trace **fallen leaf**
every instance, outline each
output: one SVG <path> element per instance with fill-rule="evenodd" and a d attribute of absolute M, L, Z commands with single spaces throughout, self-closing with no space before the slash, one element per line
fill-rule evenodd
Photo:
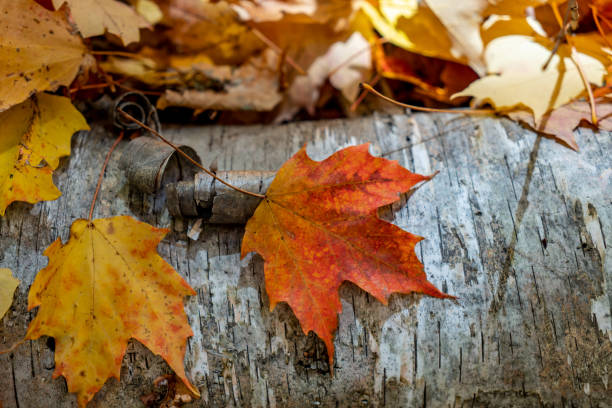
<path fill-rule="evenodd" d="M 595 127 L 591 122 L 591 111 L 589 103 L 584 100 L 578 100 L 562 106 L 546 114 L 536 123 L 530 113 L 524 110 L 520 110 L 509 112 L 508 115 L 511 119 L 523 122 L 533 129 L 554 137 L 565 143 L 574 150 L 578 151 L 579 149 L 574 136 L 574 131 L 582 122 L 586 122 Z M 612 99 L 608 98 L 599 98 L 595 100 L 598 123 L 596 127 L 601 130 L 612 131 Z"/>
<path fill-rule="evenodd" d="M 449 35 L 452 39 L 453 45 L 450 50 L 451 54 L 459 58 L 463 56 L 467 59 L 469 66 L 476 72 L 481 75 L 485 73 L 484 63 L 482 59 L 483 43 L 480 32 L 484 12 L 487 8 L 489 3 L 487 0 L 463 0 L 460 2 L 451 2 L 447 0 L 425 0 L 428 6 L 446 28 Z"/>
<path fill-rule="evenodd" d="M 192 54 L 205 52 L 215 64 L 224 65 L 240 65 L 255 54 L 264 49 L 265 45 L 239 17 L 238 15 L 226 1 L 212 3 L 207 1 L 195 0 L 158 0 L 158 4 L 165 15 L 163 22 L 171 28 L 164 37 L 165 41 L 169 41 L 176 47 L 176 51 L 180 54 Z"/>
<path fill-rule="evenodd" d="M 29 291 L 29 310 L 39 307 L 38 312 L 28 329 L 26 339 L 35 339 L 45 335 L 53 337 L 56 345 L 54 378 L 62 375 L 66 378 L 69 392 L 77 393 L 78 405 L 83 408 L 110 376 L 119 379 L 121 364 L 130 338 L 135 338 L 155 353 L 162 356 L 192 393 L 199 397 L 198 390 L 189 382 L 184 371 L 184 358 L 187 338 L 193 335 L 183 308 L 183 297 L 196 293 L 175 270 L 157 254 L 156 248 L 169 230 L 156 228 L 127 216 L 119 216 L 91 221 L 80 219 L 72 223 L 69 242 L 62 244 L 59 238 L 44 251 L 50 263 L 38 273 Z"/>
<path fill-rule="evenodd" d="M 288 14 L 300 14 L 308 16 L 313 16 L 317 9 L 317 1 L 313 0 L 281 1 L 272 0 L 258 1 L 247 1 L 241 0 L 231 6 L 240 16 L 244 20 L 250 20 L 256 22 L 262 22 L 277 21 L 282 19 Z"/>
<path fill-rule="evenodd" d="M 253 57 L 240 67 L 233 69 L 228 66 L 217 66 L 200 61 L 185 59 L 175 59 L 173 63 L 175 69 L 188 73 L 198 72 L 200 76 L 194 76 L 189 85 L 191 89 L 181 90 L 166 90 L 157 103 L 158 108 L 163 109 L 169 106 L 179 106 L 197 109 L 217 109 L 235 111 L 245 110 L 260 111 L 270 111 L 281 101 L 282 97 L 278 90 L 278 77 L 276 70 L 278 63 L 278 56 L 268 48 L 261 56 Z M 196 89 L 204 87 L 214 85 L 213 90 L 200 90 Z"/>
<path fill-rule="evenodd" d="M 467 62 L 465 57 L 457 56 L 452 53 L 453 41 L 442 24 L 433 12 L 424 4 L 419 1 L 415 9 L 413 0 L 396 0 L 381 2 L 379 8 L 364 0 L 359 0 L 354 3 L 357 8 L 367 15 L 373 26 L 380 34 L 384 38 L 395 45 L 412 52 L 427 56 L 463 63 Z"/>
<path fill-rule="evenodd" d="M 0 9 L 4 11 L 0 28 L 0 99 L 0 112 L 25 100 L 34 93 L 47 90 L 54 91 L 60 86 L 68 86 L 77 74 L 86 50 L 79 36 L 72 33 L 63 12 L 55 12 L 49 11 L 32 0 L 0 0 Z"/>
<path fill-rule="evenodd" d="M 133 6 L 137 13 L 141 15 L 147 22 L 153 25 L 159 23 L 163 18 L 163 14 L 158 5 L 152 0 L 131 0 L 130 2 Z"/>
<path fill-rule="evenodd" d="M 596 9 L 598 14 L 601 16 L 608 18 L 612 18 L 612 1 L 610 0 L 590 0 L 591 5 Z"/>
<path fill-rule="evenodd" d="M 59 166 L 59 159 L 70 154 L 70 143 L 72 135 L 77 131 L 89 129 L 85 120 L 68 98 L 41 93 L 18 105 L 0 114 L 0 122 L 3 126 L 3 136 L 0 140 L 0 215 L 4 215 L 7 206 L 14 201 L 22 201 L 33 203 L 40 201 L 57 199 L 62 193 L 53 185 L 52 172 Z"/>
<path fill-rule="evenodd" d="M 265 261 L 265 281 L 271 309 L 280 301 L 287 302 L 297 317 L 305 334 L 312 330 L 326 343 L 331 368 L 334 353 L 333 334 L 337 327 L 341 305 L 338 290 L 344 281 L 353 282 L 386 305 L 390 293 L 403 293 L 418 292 L 437 297 L 450 297 L 437 289 L 428 281 L 422 266 L 414 251 L 414 247 L 422 238 L 409 233 L 394 225 L 379 219 L 376 209 L 399 200 L 399 194 L 407 191 L 415 185 L 430 178 L 409 172 L 394 161 L 371 156 L 368 151 L 368 144 L 344 148 L 321 162 L 311 161 L 304 147 L 282 166 L 269 188 L 266 195 L 247 224 L 241 250 L 242 258 L 250 252 L 258 252 Z"/>
<path fill-rule="evenodd" d="M 125 45 L 139 40 L 140 36 L 139 29 L 150 27 L 148 22 L 131 7 L 125 4 L 115 0 L 53 0 L 53 5 L 57 11 L 65 2 L 70 9 L 70 14 L 83 37 L 90 37 L 99 35 L 103 35 L 106 31 L 119 37 Z"/>
<path fill-rule="evenodd" d="M 386 50 L 380 45 L 376 47 L 375 57 L 377 68 L 377 73 L 383 77 L 408 82 L 418 87 L 418 94 L 448 104 L 453 104 L 457 102 L 449 100 L 451 95 L 461 90 L 479 77 L 469 66 L 454 62 L 433 58 L 410 52 L 398 47 L 393 47 Z"/>
<path fill-rule="evenodd" d="M 10 269 L 6 268 L 0 268 L 0 318 L 1 320 L 10 307 L 13 301 L 14 293 L 20 282 L 18 279 L 14 278 L 12 274 Z"/>
<path fill-rule="evenodd" d="M 359 33 L 355 31 L 346 41 L 333 44 L 325 54 L 317 58 L 308 69 L 307 76 L 298 76 L 293 82 L 289 90 L 289 95 L 297 107 L 304 107 L 314 116 L 314 108 L 320 94 L 319 90 L 328 78 L 334 88 L 340 90 L 345 98 L 351 102 L 355 100 L 359 92 L 359 84 L 369 76 L 372 60 L 370 46 L 367 40 Z"/>
<path fill-rule="evenodd" d="M 351 0 L 328 0 L 324 1 L 310 0 L 240 0 L 231 5 L 233 8 L 243 20 L 258 23 L 267 22 L 290 21 L 297 24 L 306 23 L 328 24 L 334 26 L 335 30 L 340 30 L 344 28 L 348 22 L 344 20 L 352 14 Z"/>
<path fill-rule="evenodd" d="M 179 85 L 184 83 L 177 71 L 168 69 L 167 56 L 160 57 L 159 53 L 145 46 L 136 57 L 132 58 L 110 56 L 106 60 L 99 63 L 100 67 L 107 73 L 119 74 L 129 78 L 137 80 L 154 87 L 164 86 Z"/>
<path fill-rule="evenodd" d="M 556 108 L 568 102 L 584 91 L 584 86 L 576 66 L 569 56 L 570 50 L 566 43 L 561 45 L 545 71 L 542 67 L 551 54 L 551 50 L 537 42 L 531 37 L 515 35 L 496 38 L 488 44 L 485 53 L 485 59 L 490 75 L 475 81 L 462 91 L 452 96 L 473 96 L 477 104 L 491 102 L 497 110 L 505 110 L 521 105 L 530 108 L 537 122 L 548 111 Z M 606 70 L 600 61 L 585 54 L 577 53 L 577 58 L 580 63 L 588 81 L 598 86 L 602 85 Z"/>

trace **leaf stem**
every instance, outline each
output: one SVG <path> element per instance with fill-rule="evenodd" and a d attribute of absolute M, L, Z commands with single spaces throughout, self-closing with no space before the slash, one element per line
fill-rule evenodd
<path fill-rule="evenodd" d="M 96 189 L 94 193 L 89 212 L 88 221 L 92 221 L 93 214 L 97 198 L 101 185 L 107 165 L 110 159 L 112 153 L 116 147 L 123 138 L 124 134 L 124 131 L 121 131 L 120 135 L 117 138 L 111 147 L 105 159 L 103 166 L 99 175 L 97 184 Z"/>
<path fill-rule="evenodd" d="M 366 83 L 360 83 L 366 90 L 383 99 L 389 102 L 399 106 L 411 109 L 418 111 L 428 112 L 449 113 L 456 113 L 479 114 L 492 114 L 496 112 L 489 109 L 443 109 L 422 107 L 414 105 L 402 103 L 386 96 L 377 91 L 370 85 Z"/>
<path fill-rule="evenodd" d="M 245 190 L 231 184 L 220 178 L 210 170 L 204 167 L 184 152 L 176 145 L 168 140 L 155 130 L 121 109 L 117 109 L 118 112 L 127 119 L 137 124 L 155 135 L 181 155 L 191 163 L 219 182 L 243 194 L 259 198 L 264 199 L 266 195 L 259 194 Z"/>
<path fill-rule="evenodd" d="M 585 74 L 577 58 L 577 52 L 573 44 L 569 44 L 571 45 L 571 52 L 570 57 L 576 67 L 581 78 L 587 94 L 591 112 L 591 123 L 597 127 L 598 121 L 596 112 L 596 108 L 593 93 L 591 87 Z"/>

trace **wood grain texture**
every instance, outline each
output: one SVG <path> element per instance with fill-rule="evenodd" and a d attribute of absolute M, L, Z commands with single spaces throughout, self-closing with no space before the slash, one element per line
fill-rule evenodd
<path fill-rule="evenodd" d="M 396 160 L 412 171 L 427 175 L 439 169 L 440 174 L 396 205 L 383 211 L 383 215 L 404 229 L 427 238 L 416 247 L 431 283 L 460 299 L 456 302 L 411 295 L 393 295 L 387 308 L 348 282 L 340 289 L 343 308 L 335 341 L 336 355 L 333 378 L 325 371 L 327 358 L 322 342 L 312 335 L 304 336 L 289 308 L 281 304 L 271 313 L 263 284 L 263 261 L 256 255 L 240 261 L 241 227 L 206 225 L 196 242 L 185 238 L 190 222 L 170 219 L 163 198 L 130 191 L 118 166 L 120 149 L 111 160 L 96 209 L 95 217 L 128 214 L 157 226 L 173 226 L 175 232 L 163 241 L 158 250 L 197 291 L 197 296 L 186 300 L 186 307 L 195 335 L 190 341 L 186 358 L 187 370 L 203 397 L 189 406 L 231 407 L 382 406 L 392 407 L 567 406 L 612 406 L 610 375 L 612 371 L 612 271 L 609 246 L 612 235 L 612 141 L 608 132 L 576 131 L 581 153 L 576 153 L 504 119 L 422 114 L 416 115 L 377 115 L 367 118 L 295 124 L 280 126 L 178 128 L 165 130 L 173 141 L 193 147 L 206 165 L 216 161 L 219 170 L 275 170 L 306 142 L 310 156 L 320 160 L 343 146 L 370 141 L 372 153 Z M 73 137 L 73 153 L 55 177 L 63 196 L 56 201 L 34 205 L 13 204 L 0 221 L 0 267 L 10 267 L 22 282 L 13 305 L 0 324 L 0 347 L 5 348 L 22 337 L 33 314 L 26 311 L 26 293 L 37 271 L 47 264 L 42 252 L 59 234 L 65 242 L 71 222 L 86 215 L 98 171 L 114 137 L 99 126 Z M 22 345 L 10 355 L 0 355 L 0 400 L 4 407 L 76 407 L 63 378 L 52 380 L 53 341 L 43 339 Z M 139 396 L 151 392 L 153 378 L 170 370 L 161 359 L 133 340 L 123 363 L 121 381 L 110 380 L 89 406 L 96 407 L 142 407 Z"/>

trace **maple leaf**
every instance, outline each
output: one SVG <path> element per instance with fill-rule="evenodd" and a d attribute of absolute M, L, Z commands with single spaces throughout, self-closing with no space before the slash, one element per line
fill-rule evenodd
<path fill-rule="evenodd" d="M 63 13 L 49 11 L 32 0 L 0 0 L 0 8 L 3 14 L 0 29 L 0 96 L 0 112 L 15 104 L 22 102 L 35 93 L 47 90 L 52 91 L 63 85 L 68 86 L 77 74 L 85 55 L 86 49 L 79 36 L 72 33 Z"/>
<path fill-rule="evenodd" d="M 28 328 L 26 339 L 35 339 L 45 335 L 54 337 L 56 345 L 54 378 L 62 375 L 66 378 L 69 392 L 76 392 L 80 407 L 86 405 L 110 376 L 119 379 L 121 364 L 130 338 L 134 338 L 162 357 L 195 395 L 200 396 L 197 390 L 186 378 L 183 361 L 186 348 L 186 339 L 193 335 L 185 314 L 182 301 L 184 296 L 195 295 L 194 291 L 176 271 L 157 254 L 156 247 L 169 230 L 156 228 L 127 216 L 119 216 L 92 221 L 80 219 L 72 223 L 69 242 L 62 244 L 59 238 L 44 251 L 50 263 L 38 273 L 30 289 L 28 310 L 39 307 L 38 313 Z"/>
<path fill-rule="evenodd" d="M 53 6 L 57 10 L 65 3 L 69 6 L 71 16 L 83 37 L 90 37 L 104 34 L 107 31 L 112 34 L 117 35 L 122 41 L 124 45 L 138 41 L 140 37 L 139 28 L 149 28 L 149 23 L 132 8 L 127 5 L 115 0 L 52 0 Z"/>
<path fill-rule="evenodd" d="M 18 279 L 14 278 L 12 274 L 10 269 L 6 268 L 0 268 L 0 319 L 3 317 L 10 307 L 12 303 L 14 293 L 20 282 Z"/>
<path fill-rule="evenodd" d="M 554 137 L 568 145 L 572 149 L 578 151 L 579 149 L 574 134 L 574 129 L 584 121 L 594 126 L 591 122 L 591 111 L 589 103 L 584 100 L 577 100 L 562 106 L 546 114 L 536 123 L 530 113 L 524 110 L 520 110 L 509 112 L 508 115 L 511 119 L 524 122 L 533 129 Z M 597 127 L 601 130 L 612 131 L 612 101 L 608 98 L 597 98 L 595 103 L 598 120 Z"/>
<path fill-rule="evenodd" d="M 489 101 L 499 110 L 509 109 L 519 105 L 524 105 L 532 110 L 536 123 L 548 111 L 556 108 L 568 102 L 584 91 L 584 85 L 576 66 L 569 56 L 571 52 L 566 44 L 561 45 L 545 71 L 542 67 L 551 54 L 550 49 L 538 43 L 531 37 L 519 35 L 512 35 L 497 38 L 489 43 L 485 52 L 488 72 L 495 73 L 475 81 L 462 91 L 452 96 L 474 96 L 477 103 Z M 601 85 L 606 72 L 602 62 L 585 54 L 577 53 L 577 57 L 588 81 L 597 85 Z"/>
<path fill-rule="evenodd" d="M 450 297 L 437 289 L 428 281 L 421 264 L 414 252 L 414 247 L 422 238 L 378 218 L 377 208 L 398 201 L 400 192 L 406 192 L 416 184 L 430 178 L 409 172 L 394 161 L 370 156 L 367 144 L 342 149 L 322 162 L 311 161 L 304 147 L 282 166 L 269 188 L 266 195 L 247 224 L 241 251 L 242 257 L 251 252 L 258 252 L 265 261 L 265 282 L 272 310 L 279 301 L 287 302 L 297 317 L 305 334 L 312 330 L 326 343 L 331 368 L 334 350 L 333 334 L 337 327 L 341 305 L 338 290 L 343 281 L 353 282 L 385 304 L 391 293 L 403 293 L 418 292 L 437 297 Z"/>
<path fill-rule="evenodd" d="M 52 173 L 58 167 L 60 158 L 70 154 L 70 143 L 72 135 L 77 131 L 89 129 L 85 120 L 68 98 L 41 93 L 20 104 L 14 106 L 7 111 L 0 113 L 0 122 L 3 126 L 3 136 L 0 140 L 0 215 L 4 215 L 7 206 L 16 200 L 34 203 L 45 200 L 54 200 L 62 194 L 53 184 Z"/>

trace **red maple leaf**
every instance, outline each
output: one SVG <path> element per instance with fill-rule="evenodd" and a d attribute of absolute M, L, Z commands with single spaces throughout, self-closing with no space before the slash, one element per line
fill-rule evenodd
<path fill-rule="evenodd" d="M 342 149 L 320 163 L 310 160 L 304 147 L 282 166 L 252 218 L 248 221 L 242 245 L 242 257 L 251 252 L 258 252 L 265 260 L 265 280 L 272 310 L 279 301 L 287 302 L 295 313 L 305 334 L 312 330 L 326 343 L 331 368 L 334 353 L 333 334 L 337 327 L 341 305 L 338 290 L 344 281 L 353 282 L 385 304 L 392 292 L 404 293 L 417 292 L 440 298 L 452 297 L 441 292 L 428 281 L 422 265 L 414 251 L 415 246 L 422 238 L 380 219 L 377 213 L 378 208 L 397 201 L 400 193 L 408 191 L 415 185 L 430 178 L 409 172 L 395 161 L 371 156 L 368 152 L 368 144 Z"/>

